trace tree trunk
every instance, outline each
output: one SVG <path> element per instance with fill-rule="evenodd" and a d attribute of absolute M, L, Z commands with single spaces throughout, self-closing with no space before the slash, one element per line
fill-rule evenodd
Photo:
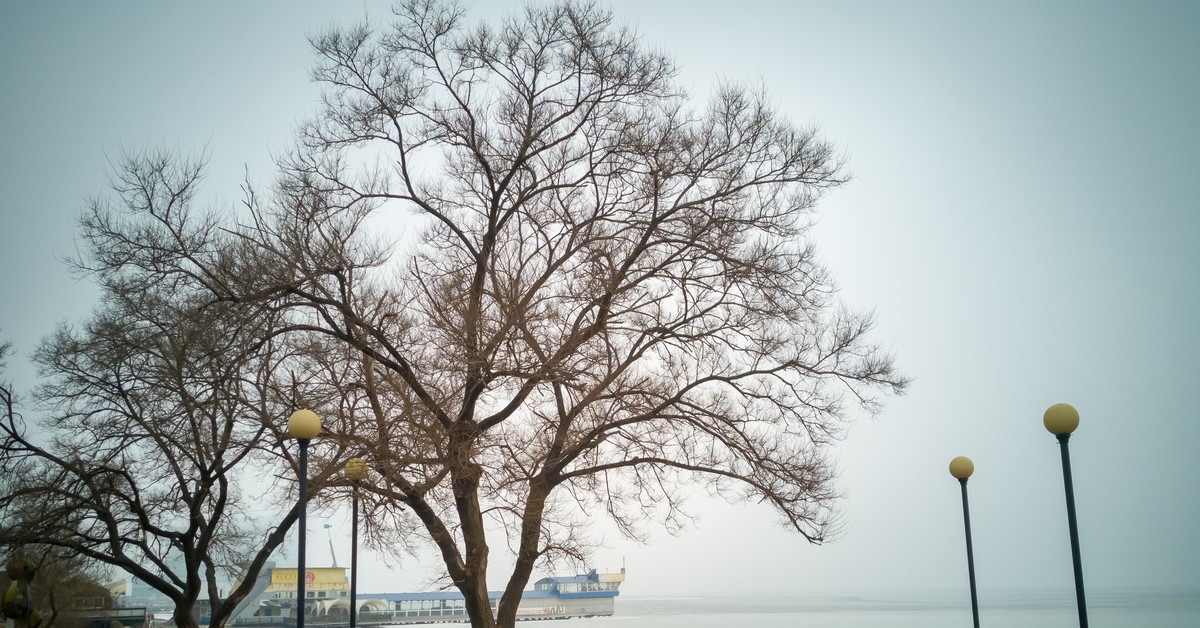
<path fill-rule="evenodd" d="M 175 628 L 199 628 L 198 618 L 194 616 L 195 606 L 194 601 L 181 603 L 177 602 L 172 616 Z"/>
<path fill-rule="evenodd" d="M 491 609 L 487 586 L 487 572 L 489 551 L 479 498 L 479 485 L 482 469 L 470 459 L 470 437 L 453 442 L 450 450 L 452 459 L 465 461 L 452 470 L 452 479 L 456 505 L 460 520 L 464 549 L 464 581 L 459 587 L 463 594 L 473 628 L 496 628 L 495 619 Z"/>
<path fill-rule="evenodd" d="M 531 481 L 530 490 L 523 513 L 520 542 L 517 554 L 517 559 L 500 603 L 497 615 L 497 627 L 502 628 L 514 628 L 520 600 L 531 576 L 533 568 L 539 555 L 538 546 L 540 539 L 546 499 L 549 491 L 543 478 L 537 478 Z"/>
<path fill-rule="evenodd" d="M 471 576 L 468 581 L 468 586 L 462 589 L 465 598 L 468 615 L 470 619 L 472 628 L 493 628 L 497 627 L 490 605 L 486 582 L 486 576 L 480 577 Z"/>

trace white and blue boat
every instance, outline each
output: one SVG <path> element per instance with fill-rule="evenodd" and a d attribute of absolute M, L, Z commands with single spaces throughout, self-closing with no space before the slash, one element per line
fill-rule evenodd
<path fill-rule="evenodd" d="M 615 611 L 615 600 L 625 576 L 624 569 L 615 573 L 601 573 L 594 569 L 585 574 L 566 577 L 549 577 L 538 580 L 531 591 L 524 592 L 517 612 L 518 620 L 563 619 L 577 617 L 612 616 Z M 424 623 L 434 621 L 467 621 L 463 596 L 457 592 L 426 592 L 422 593 L 391 593 L 362 595 L 359 599 L 359 623 Z M 489 596 L 494 612 L 502 592 L 490 592 Z"/>

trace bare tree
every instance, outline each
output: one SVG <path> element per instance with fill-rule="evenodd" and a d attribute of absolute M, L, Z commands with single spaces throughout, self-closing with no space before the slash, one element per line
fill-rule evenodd
<path fill-rule="evenodd" d="M 810 216 L 821 193 L 846 181 L 837 155 L 812 129 L 795 127 L 773 109 L 764 93 L 725 83 L 700 106 L 674 84 L 675 65 L 595 5 L 571 2 L 533 6 L 495 26 L 468 26 L 460 6 L 428 0 L 408 0 L 397 5 L 393 24 L 326 31 L 311 38 L 318 57 L 313 76 L 326 87 L 323 111 L 301 130 L 297 149 L 282 161 L 279 183 L 265 200 L 249 189 L 242 223 L 226 223 L 224 247 L 183 255 L 163 245 L 194 223 L 151 212 L 122 222 L 99 210 L 86 221 L 94 250 L 114 252 L 96 259 L 97 268 L 138 267 L 197 287 L 247 317 L 279 316 L 269 334 L 309 343 L 343 410 L 330 422 L 334 437 L 353 452 L 366 454 L 382 481 L 372 487 L 378 503 L 422 530 L 444 560 L 447 577 L 463 594 L 474 627 L 513 626 L 522 591 L 539 561 L 583 555 L 579 532 L 597 512 L 605 513 L 633 538 L 646 520 L 682 524 L 681 489 L 698 484 L 729 497 L 770 503 L 784 523 L 815 543 L 827 539 L 838 489 L 825 451 L 843 433 L 856 408 L 876 412 L 881 394 L 902 392 L 906 383 L 889 356 L 867 340 L 871 317 L 843 309 L 810 241 Z M 494 615 L 488 601 L 489 525 L 504 529 L 517 560 Z M 415 242 L 387 243 L 372 233 L 371 220 L 403 211 L 423 226 Z"/>
<path fill-rule="evenodd" d="M 87 624 L 84 615 L 113 607 L 112 593 L 107 585 L 107 573 L 99 564 L 58 548 L 41 546 L 33 548 L 27 547 L 17 549 L 15 555 L 23 556 L 34 570 L 30 591 L 32 608 L 39 611 L 40 621 L 35 623 L 38 628 L 82 628 Z M 0 589 L 6 590 L 13 584 L 7 574 L 0 571 Z"/>
<path fill-rule="evenodd" d="M 0 388 L 6 412 L 0 425 L 0 461 L 7 480 L 0 497 L 0 545 L 50 548 L 123 569 L 173 600 L 175 625 L 194 628 L 197 601 L 205 597 L 211 604 L 210 626 L 223 626 L 298 517 L 295 499 L 274 502 L 253 499 L 258 492 L 280 494 L 294 483 L 295 466 L 280 430 L 291 406 L 306 400 L 304 387 L 291 384 L 286 370 L 306 362 L 295 353 L 267 342 L 269 317 L 241 318 L 230 306 L 198 299 L 198 290 L 144 266 L 131 265 L 94 275 L 105 294 L 93 317 L 79 330 L 64 326 L 42 342 L 35 355 L 44 382 L 36 394 L 44 413 L 31 430 L 17 413 L 10 386 Z M 116 180 L 126 207 L 180 219 L 201 169 L 195 164 L 183 168 L 148 153 L 128 161 Z M 199 228 L 168 242 L 142 238 L 136 245 L 186 255 L 214 243 L 210 222 L 200 219 Z M 217 584 L 220 575 L 242 577 L 226 596 Z M 336 469 L 319 469 L 312 481 L 316 491 Z M 275 475 L 272 487 L 256 480 Z"/>

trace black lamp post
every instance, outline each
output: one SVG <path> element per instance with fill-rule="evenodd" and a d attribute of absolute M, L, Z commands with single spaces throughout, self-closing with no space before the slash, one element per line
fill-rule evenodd
<path fill-rule="evenodd" d="M 1068 445 L 1068 441 L 1073 431 L 1079 426 L 1079 414 L 1075 408 L 1065 402 L 1051 405 L 1044 413 L 1044 425 L 1048 431 L 1055 435 L 1060 445 L 1063 471 L 1075 584 L 1080 628 L 1087 628 L 1088 624 L 1083 581 L 1071 468 Z"/>
<path fill-rule="evenodd" d="M 968 569 L 974 628 L 980 628 L 976 585 L 973 556 L 973 550 L 967 491 L 967 484 L 969 477 L 973 474 L 974 466 L 970 458 L 963 456 L 959 456 L 950 461 L 949 470 L 952 476 L 958 479 L 960 483 L 964 517 Z"/>
<path fill-rule="evenodd" d="M 305 601 L 306 567 L 305 562 L 306 540 L 307 474 L 307 450 L 309 442 L 319 434 L 321 426 L 319 417 L 309 409 L 301 409 L 294 412 L 288 419 L 288 434 L 298 441 L 300 447 L 299 468 L 299 499 L 297 581 L 297 609 L 296 628 L 304 628 L 305 618 Z"/>
<path fill-rule="evenodd" d="M 353 483 L 352 496 L 352 535 L 351 558 L 350 599 L 349 628 L 356 628 L 357 604 L 356 600 L 357 592 L 357 560 L 358 538 L 358 493 L 360 484 L 368 477 L 368 467 L 362 458 L 355 457 L 349 459 L 346 464 L 344 470 L 346 477 Z"/>

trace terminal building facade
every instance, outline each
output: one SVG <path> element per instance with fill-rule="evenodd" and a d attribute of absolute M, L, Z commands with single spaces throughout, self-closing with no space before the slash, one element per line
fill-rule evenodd
<path fill-rule="evenodd" d="M 348 569 L 339 567 L 307 568 L 305 574 L 306 615 L 331 615 L 348 614 L 350 603 Z M 258 615 L 292 615 L 290 609 L 297 607 L 297 568 L 272 568 L 270 572 L 270 584 L 263 593 L 263 606 Z"/>

